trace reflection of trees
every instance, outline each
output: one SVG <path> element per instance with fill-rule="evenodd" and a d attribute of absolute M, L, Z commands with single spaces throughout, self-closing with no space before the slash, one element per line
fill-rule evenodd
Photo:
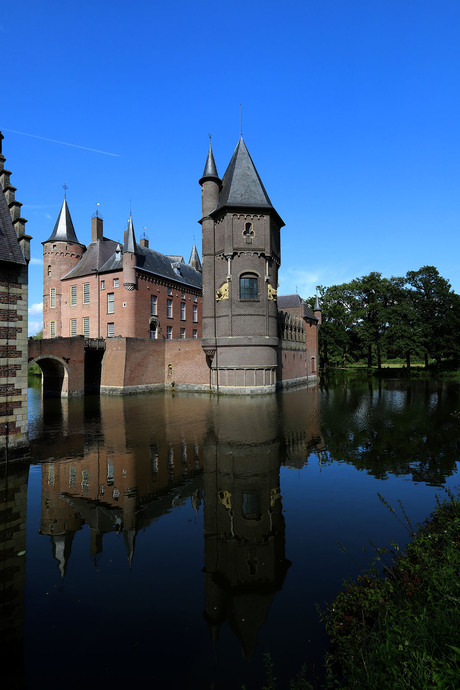
<path fill-rule="evenodd" d="M 387 381 L 383 388 L 373 389 L 371 384 L 355 384 L 349 388 L 345 382 L 342 389 L 323 391 L 322 406 L 322 435 L 327 451 L 322 461 L 335 461 L 351 463 L 358 469 L 365 470 L 377 478 L 384 478 L 389 474 L 409 474 L 413 480 L 435 485 L 443 484 L 446 476 L 453 474 L 459 455 L 460 444 L 458 431 L 459 423 L 453 413 L 458 396 L 452 384 L 434 384 L 430 382 L 412 382 L 402 391 L 400 383 L 392 390 L 392 381 Z"/>

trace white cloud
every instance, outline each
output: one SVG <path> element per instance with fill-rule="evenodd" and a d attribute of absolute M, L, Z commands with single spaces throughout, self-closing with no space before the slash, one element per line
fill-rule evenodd
<path fill-rule="evenodd" d="M 35 315 L 39 316 L 38 315 L 42 316 L 43 310 L 43 302 L 39 303 L 35 303 L 29 306 L 28 312 L 29 316 Z"/>
<path fill-rule="evenodd" d="M 30 336 L 34 335 L 41 330 L 42 330 L 42 321 L 30 321 L 29 319 L 28 328 L 28 335 Z"/>
<path fill-rule="evenodd" d="M 52 216 L 48 213 L 45 213 L 44 215 L 46 219 L 51 220 L 52 220 Z"/>
<path fill-rule="evenodd" d="M 43 259 L 38 258 L 34 257 L 31 257 L 30 262 L 31 265 L 42 265 L 43 263 Z"/>
<path fill-rule="evenodd" d="M 297 293 L 304 298 L 309 297 L 315 294 L 317 285 L 321 283 L 321 271 L 311 271 L 302 269 L 288 268 L 285 270 L 280 271 L 279 280 L 280 284 L 278 294 L 292 294 Z"/>

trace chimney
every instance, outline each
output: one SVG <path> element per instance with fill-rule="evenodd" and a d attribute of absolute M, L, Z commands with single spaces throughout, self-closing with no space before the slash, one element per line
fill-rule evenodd
<path fill-rule="evenodd" d="M 140 245 L 146 248 L 149 248 L 149 240 L 146 238 L 141 238 L 140 241 Z"/>
<path fill-rule="evenodd" d="M 92 243 L 103 239 L 103 218 L 97 215 L 92 218 L 91 230 L 92 228 Z"/>

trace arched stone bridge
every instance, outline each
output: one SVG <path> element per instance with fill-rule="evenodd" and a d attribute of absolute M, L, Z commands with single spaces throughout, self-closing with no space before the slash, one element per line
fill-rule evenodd
<path fill-rule="evenodd" d="M 99 390 L 102 357 L 105 349 L 105 341 L 101 339 L 88 339 L 81 335 L 69 338 L 39 339 L 30 338 L 28 342 L 28 358 L 29 366 L 36 362 L 42 371 L 42 388 L 44 396 L 73 396 L 84 395 L 85 391 Z"/>

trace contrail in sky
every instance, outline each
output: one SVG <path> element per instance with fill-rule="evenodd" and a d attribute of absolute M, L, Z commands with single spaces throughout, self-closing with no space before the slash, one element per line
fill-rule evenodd
<path fill-rule="evenodd" d="M 3 131 L 16 134 L 27 136 L 38 139 L 67 146 L 85 150 L 102 154 L 114 157 L 119 157 L 119 154 L 116 154 L 83 146 L 61 141 L 48 138 L 41 136 L 14 130 L 3 128 Z"/>

